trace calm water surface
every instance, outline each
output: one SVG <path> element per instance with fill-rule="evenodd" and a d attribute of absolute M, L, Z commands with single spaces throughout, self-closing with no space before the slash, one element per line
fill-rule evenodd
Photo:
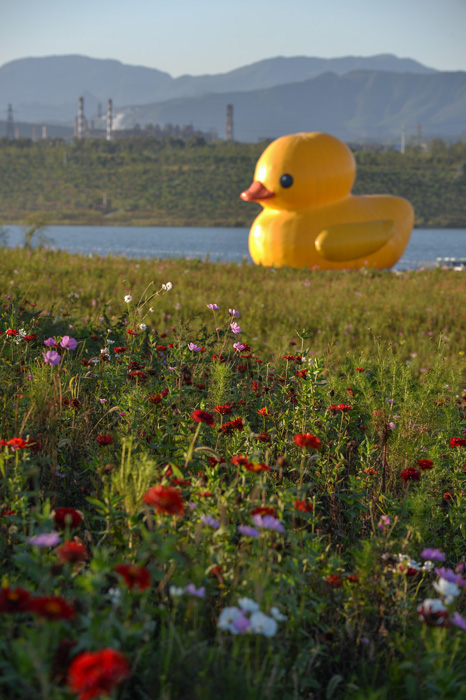
<path fill-rule="evenodd" d="M 212 261 L 251 261 L 248 249 L 248 228 L 145 227 L 118 227 L 72 226 L 49 226 L 46 233 L 51 240 L 50 247 L 78 253 L 103 255 L 114 254 L 130 257 L 152 257 L 156 258 L 183 257 L 204 259 L 208 255 Z M 394 269 L 408 269 L 423 266 L 433 266 L 438 258 L 466 258 L 466 229 L 415 229 L 404 255 Z M 7 226 L 7 245 L 14 247 L 20 246 L 23 241 L 22 226 Z"/>

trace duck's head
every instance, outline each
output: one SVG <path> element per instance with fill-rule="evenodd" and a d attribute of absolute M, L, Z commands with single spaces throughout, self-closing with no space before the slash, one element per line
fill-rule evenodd
<path fill-rule="evenodd" d="M 241 196 L 242 200 L 259 202 L 263 207 L 292 210 L 322 206 L 346 197 L 350 192 L 354 182 L 356 170 L 355 161 L 350 149 L 342 142 L 333 136 L 317 132 L 288 135 L 277 139 L 268 146 L 257 163 L 253 183 Z"/>

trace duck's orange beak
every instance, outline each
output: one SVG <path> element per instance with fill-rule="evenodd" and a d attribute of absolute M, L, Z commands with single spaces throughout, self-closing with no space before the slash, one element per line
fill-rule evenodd
<path fill-rule="evenodd" d="M 245 201 L 256 201 L 260 202 L 261 200 L 273 198 L 275 194 L 267 189 L 260 181 L 254 181 L 246 191 L 242 192 L 240 196 Z"/>

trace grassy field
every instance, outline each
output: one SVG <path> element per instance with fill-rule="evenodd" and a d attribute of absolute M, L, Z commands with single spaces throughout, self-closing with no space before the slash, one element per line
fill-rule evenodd
<path fill-rule="evenodd" d="M 0 385 L 0 699 L 61 700 L 110 697 L 121 700 L 298 699 L 466 699 L 465 521 L 466 433 L 464 273 L 450 271 L 326 273 L 185 261 L 86 257 L 44 250 L 4 249 L 1 256 Z"/>

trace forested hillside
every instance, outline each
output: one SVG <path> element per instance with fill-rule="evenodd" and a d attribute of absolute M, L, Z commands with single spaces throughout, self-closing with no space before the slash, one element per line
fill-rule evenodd
<path fill-rule="evenodd" d="M 266 145 L 228 142 L 205 143 L 201 138 L 186 142 L 174 139 L 159 141 L 149 138 L 135 138 L 118 141 L 85 140 L 68 143 L 58 139 L 40 141 L 0 139 L 0 223 L 20 223 L 33 213 L 44 212 L 50 223 L 222 226 L 249 226 L 261 207 L 241 201 L 239 195 L 252 181 L 256 161 Z M 416 227 L 466 227 L 466 143 L 447 145 L 440 141 L 433 141 L 426 150 L 410 147 L 404 155 L 394 151 L 359 151 L 355 153 L 358 167 L 354 194 L 386 193 L 403 196 L 412 201 L 416 214 Z"/>

